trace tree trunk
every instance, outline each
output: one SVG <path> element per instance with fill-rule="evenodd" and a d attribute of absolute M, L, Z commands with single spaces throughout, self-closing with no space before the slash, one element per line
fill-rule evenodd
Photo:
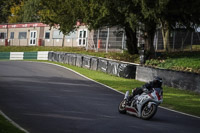
<path fill-rule="evenodd" d="M 65 44 L 64 40 L 65 42 L 65 35 L 63 33 L 62 43 L 62 47 L 64 47 L 64 42 Z"/>
<path fill-rule="evenodd" d="M 136 35 L 136 30 L 134 31 L 129 27 L 125 27 L 126 36 L 127 38 L 126 43 L 128 51 L 128 53 L 133 55 L 134 54 L 138 54 L 137 41 L 138 41 Z"/>
<path fill-rule="evenodd" d="M 170 51 L 169 40 L 169 26 L 168 22 L 163 22 L 161 23 L 161 27 L 162 35 L 163 39 L 164 51 Z"/>
<path fill-rule="evenodd" d="M 154 41 L 154 37 L 156 29 L 156 23 L 152 22 L 149 26 L 149 22 L 148 25 L 146 23 L 145 28 L 146 33 L 145 38 L 145 50 L 148 52 L 149 56 L 153 58 L 155 55 L 155 49 L 153 45 Z"/>

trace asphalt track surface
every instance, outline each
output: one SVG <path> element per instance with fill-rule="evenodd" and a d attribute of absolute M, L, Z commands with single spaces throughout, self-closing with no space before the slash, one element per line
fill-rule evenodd
<path fill-rule="evenodd" d="M 49 64 L 34 62 L 12 61 L 0 61 L 0 109 L 11 119 L 29 132 L 32 133 L 155 133 L 159 132 L 164 133 L 197 133 L 200 129 L 200 119 L 184 115 L 163 109 L 159 108 L 154 118 L 148 121 L 144 120 L 128 115 L 119 114 L 117 108 L 119 103 L 122 99 L 123 95 L 104 86 L 89 80 L 75 73 L 64 68 Z"/>

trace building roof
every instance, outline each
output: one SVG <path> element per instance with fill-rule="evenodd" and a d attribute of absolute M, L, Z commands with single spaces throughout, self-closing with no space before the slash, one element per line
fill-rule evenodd
<path fill-rule="evenodd" d="M 24 28 L 37 27 L 47 27 L 48 25 L 41 23 L 23 23 L 19 24 L 0 24 L 0 29 L 6 29 L 8 25 L 8 28 Z"/>

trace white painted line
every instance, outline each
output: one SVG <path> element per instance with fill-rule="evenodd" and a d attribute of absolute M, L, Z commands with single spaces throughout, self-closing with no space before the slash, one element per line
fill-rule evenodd
<path fill-rule="evenodd" d="M 115 90 L 115 89 L 103 84 L 98 82 L 83 75 L 71 69 L 57 64 L 46 62 L 37 62 L 40 63 L 44 63 L 53 65 L 58 66 L 71 71 L 89 80 L 104 86 L 108 88 L 121 94 L 126 95 L 124 93 L 117 90 Z M 158 106 L 161 108 L 165 109 L 169 111 L 175 112 L 183 115 L 190 116 L 191 117 L 200 119 L 200 117 L 196 116 L 181 112 L 170 109 L 164 107 Z M 31 62 L 33 61 L 28 61 Z"/>
<path fill-rule="evenodd" d="M 29 132 L 20 126 L 12 120 L 0 110 L 0 114 L 6 119 L 13 125 L 22 131 L 26 133 L 30 133 Z"/>
<path fill-rule="evenodd" d="M 170 111 L 178 113 L 183 115 L 190 116 L 191 117 L 200 119 L 200 117 L 192 115 L 185 113 L 174 110 L 166 108 L 166 107 L 159 106 L 160 108 Z"/>

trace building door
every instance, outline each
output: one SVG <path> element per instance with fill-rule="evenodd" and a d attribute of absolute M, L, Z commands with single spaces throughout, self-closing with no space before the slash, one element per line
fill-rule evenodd
<path fill-rule="evenodd" d="M 32 45 L 36 45 L 37 37 L 37 31 L 30 31 L 30 43 L 28 44 Z"/>
<path fill-rule="evenodd" d="M 79 34 L 78 43 L 79 46 L 86 46 L 87 41 L 86 43 L 87 39 L 87 30 L 85 29 L 81 29 L 83 30 L 79 30 Z"/>

